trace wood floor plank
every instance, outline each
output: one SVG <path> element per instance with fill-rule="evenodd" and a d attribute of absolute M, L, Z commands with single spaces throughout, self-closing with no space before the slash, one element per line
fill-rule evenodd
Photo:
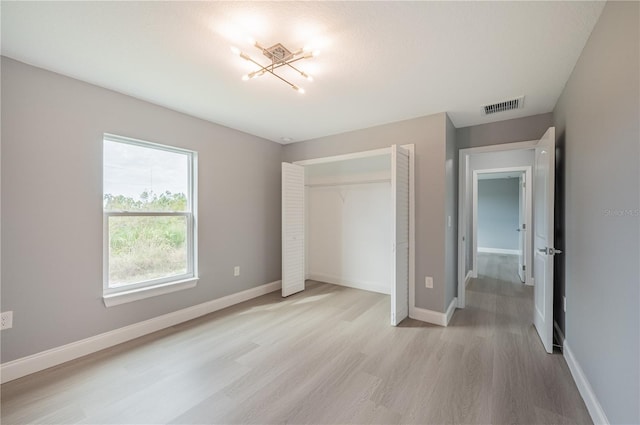
<path fill-rule="evenodd" d="M 59 366 L 1 385 L 1 418 L 2 424 L 60 423 L 285 424 L 420 424 L 529 423 L 588 424 L 591 420 L 561 354 L 546 354 L 532 323 L 532 288 L 518 282 L 516 256 L 479 254 L 479 278 L 471 280 L 466 290 L 467 308 L 456 312 L 447 328 L 407 319 L 397 327 L 389 326 L 389 296 L 309 280 L 305 291 L 283 299 L 275 292 Z"/>

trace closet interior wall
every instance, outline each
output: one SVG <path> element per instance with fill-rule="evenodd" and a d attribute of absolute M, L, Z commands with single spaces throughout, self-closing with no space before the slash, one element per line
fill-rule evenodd
<path fill-rule="evenodd" d="M 391 157 L 388 152 L 380 155 L 305 166 L 306 216 L 306 278 L 386 294 L 391 294 L 392 247 L 391 172 Z"/>

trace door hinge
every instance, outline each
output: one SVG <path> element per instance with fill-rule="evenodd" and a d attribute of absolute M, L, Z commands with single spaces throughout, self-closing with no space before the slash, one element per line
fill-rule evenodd
<path fill-rule="evenodd" d="M 526 223 L 523 223 L 522 225 L 522 229 L 525 230 L 526 228 Z"/>
<path fill-rule="evenodd" d="M 562 250 L 553 248 L 541 248 L 543 249 L 538 249 L 538 252 L 548 255 L 552 255 L 561 254 L 564 252 Z"/>
<path fill-rule="evenodd" d="M 522 265 L 522 270 L 525 271 L 526 270 L 526 266 L 524 265 Z"/>

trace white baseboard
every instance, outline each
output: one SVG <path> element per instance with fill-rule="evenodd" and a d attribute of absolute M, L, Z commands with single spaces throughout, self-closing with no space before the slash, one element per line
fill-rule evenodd
<path fill-rule="evenodd" d="M 594 424 L 599 425 L 608 425 L 609 422 L 594 392 L 581 367 L 574 356 L 565 337 L 563 348 L 563 354 L 574 380 L 583 399 Z"/>
<path fill-rule="evenodd" d="M 454 298 L 451 302 L 447 309 L 445 313 L 434 311 L 417 307 L 410 307 L 409 317 L 413 319 L 418 320 L 437 325 L 446 327 L 452 317 L 457 305 L 457 298 Z"/>
<path fill-rule="evenodd" d="M 469 270 L 466 275 L 465 278 L 465 285 L 464 283 L 465 288 L 467 287 L 470 281 L 473 277 L 473 271 L 471 270 Z"/>
<path fill-rule="evenodd" d="M 110 331 L 78 341 L 8 362 L 0 364 L 0 382 L 5 383 L 19 378 L 72 360 L 175 325 L 231 306 L 277 290 L 281 288 L 281 280 L 266 284 L 203 303 Z"/>
<path fill-rule="evenodd" d="M 563 347 L 564 341 L 565 339 L 564 334 L 560 328 L 557 322 L 554 319 L 553 325 L 555 332 L 555 333 L 558 337 L 558 338 L 559 345 L 562 345 L 564 350 L 564 345 Z"/>
<path fill-rule="evenodd" d="M 345 279 L 338 276 L 331 275 L 320 273 L 310 272 L 307 279 L 344 286 L 356 289 L 366 290 L 368 291 L 390 295 L 390 286 L 378 283 Z"/>
<path fill-rule="evenodd" d="M 446 325 L 447 327 L 450 322 L 452 317 L 457 307 L 457 297 L 454 297 L 450 303 L 447 309 L 446 314 Z"/>
<path fill-rule="evenodd" d="M 478 252 L 481 253 L 503 254 L 506 255 L 519 255 L 521 251 L 517 250 L 507 249 L 494 248 L 482 247 L 478 247 Z"/>

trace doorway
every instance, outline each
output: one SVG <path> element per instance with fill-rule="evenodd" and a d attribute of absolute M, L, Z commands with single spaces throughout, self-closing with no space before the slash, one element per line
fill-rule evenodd
<path fill-rule="evenodd" d="M 535 211 L 529 230 L 532 241 L 529 245 L 531 258 L 529 270 L 532 274 L 533 292 L 533 306 L 530 320 L 534 325 L 545 350 L 550 354 L 553 350 L 553 256 L 562 252 L 554 249 L 554 212 L 555 166 L 555 128 L 551 126 L 539 140 L 464 149 L 459 150 L 459 204 L 458 277 L 458 308 L 465 308 L 465 288 L 470 279 L 477 278 L 478 268 L 477 248 L 478 238 L 474 223 L 474 211 L 477 211 L 477 175 L 474 171 L 493 168 L 524 167 L 531 167 L 531 197 L 530 210 Z"/>
<path fill-rule="evenodd" d="M 483 169 L 473 169 L 472 193 L 472 232 L 471 239 L 472 243 L 473 265 L 472 273 L 473 277 L 478 277 L 478 254 L 482 253 L 514 256 L 518 261 L 514 263 L 513 274 L 517 274 L 519 281 L 532 287 L 533 283 L 532 268 L 532 236 L 531 232 L 532 208 L 532 187 L 531 183 L 532 165 L 511 167 Z M 534 161 L 533 152 L 530 152 L 530 162 Z"/>

